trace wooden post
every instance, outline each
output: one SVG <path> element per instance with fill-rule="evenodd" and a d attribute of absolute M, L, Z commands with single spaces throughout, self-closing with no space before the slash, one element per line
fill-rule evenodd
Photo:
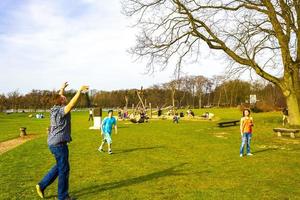
<path fill-rule="evenodd" d="M 280 131 L 277 132 L 279 138 L 280 137 L 282 136 Z"/>
<path fill-rule="evenodd" d="M 137 95 L 139 99 L 141 104 L 142 104 L 143 109 L 145 110 L 145 106 L 143 101 L 138 91 L 137 90 Z"/>
<path fill-rule="evenodd" d="M 294 132 L 291 132 L 290 135 L 291 138 L 295 138 L 295 136 Z"/>
<path fill-rule="evenodd" d="M 26 136 L 27 135 L 26 132 L 26 127 L 21 127 L 20 129 L 21 133 L 20 131 L 20 137 Z"/>

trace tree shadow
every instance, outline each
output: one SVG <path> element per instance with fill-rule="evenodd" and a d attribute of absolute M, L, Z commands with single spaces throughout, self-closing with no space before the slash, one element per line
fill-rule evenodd
<path fill-rule="evenodd" d="M 118 130 L 119 129 L 129 128 L 129 126 L 118 126 Z"/>
<path fill-rule="evenodd" d="M 122 150 L 117 150 L 117 148 L 114 152 L 114 154 L 117 154 L 128 153 L 136 151 L 149 150 L 157 149 L 162 148 L 166 148 L 163 146 L 156 146 L 152 147 L 146 147 L 134 148 Z"/>
<path fill-rule="evenodd" d="M 279 149 L 277 148 L 268 148 L 259 150 L 255 151 L 252 151 L 253 154 L 262 153 L 268 151 L 274 151 Z"/>
<path fill-rule="evenodd" d="M 295 148 L 291 149 L 291 151 L 299 151 L 300 149 L 300 148 Z"/>
<path fill-rule="evenodd" d="M 76 198 L 81 197 L 87 195 L 94 194 L 105 191 L 110 190 L 116 189 L 118 188 L 125 187 L 138 184 L 156 179 L 171 176 L 180 176 L 187 175 L 187 173 L 183 173 L 181 169 L 177 169 L 182 167 L 188 163 L 183 163 L 178 165 L 177 165 L 160 171 L 141 176 L 124 180 L 112 182 L 111 183 L 99 184 L 89 187 L 84 188 L 80 190 L 72 192 L 72 193 Z"/>

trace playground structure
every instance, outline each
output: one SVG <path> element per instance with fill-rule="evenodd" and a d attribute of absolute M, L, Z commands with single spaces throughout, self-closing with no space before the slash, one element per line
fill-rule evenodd
<path fill-rule="evenodd" d="M 145 97 L 144 99 L 144 94 L 143 87 L 141 87 L 141 89 L 136 91 L 136 94 L 138 98 L 138 102 L 136 105 L 132 104 L 132 112 L 129 116 L 131 122 L 132 121 L 134 123 L 139 123 L 148 122 L 148 119 L 152 118 L 152 107 L 151 103 L 149 103 L 150 117 L 147 115 L 148 107 L 146 107 L 147 103 L 147 101 Z M 128 98 L 127 100 L 125 96 L 126 104 L 127 106 Z M 126 106 L 125 108 L 127 109 Z"/>
<path fill-rule="evenodd" d="M 144 98 L 144 94 L 143 87 L 141 87 L 141 89 L 136 91 L 136 94 L 138 98 L 138 104 L 137 102 L 136 107 L 133 103 L 132 106 L 132 111 L 133 115 L 137 115 L 136 114 L 138 111 L 143 112 L 147 112 L 147 106 L 146 108 L 147 102 L 148 101 Z M 149 103 L 150 113 L 151 113 L 152 108 L 151 103 Z"/>
<path fill-rule="evenodd" d="M 140 123 L 147 122 L 149 118 L 150 119 L 173 119 L 173 117 L 177 114 L 179 118 L 183 118 L 189 120 L 211 120 L 215 117 L 213 113 L 205 112 L 205 117 L 201 116 L 195 116 L 194 112 L 190 109 L 189 108 L 185 115 L 183 110 L 177 110 L 177 108 L 173 106 L 172 105 L 168 106 L 165 104 L 161 106 L 157 106 L 157 108 L 153 110 L 152 104 L 149 102 L 148 104 L 144 93 L 143 86 L 140 89 L 135 91 L 138 100 L 136 104 L 132 104 L 131 110 L 130 114 L 127 115 L 128 110 L 127 105 L 128 107 L 128 102 L 129 100 L 127 94 L 124 96 L 125 100 L 126 106 L 125 104 L 124 110 L 120 109 L 119 108 L 118 114 L 118 118 L 123 120 L 128 119 L 134 123 Z"/>

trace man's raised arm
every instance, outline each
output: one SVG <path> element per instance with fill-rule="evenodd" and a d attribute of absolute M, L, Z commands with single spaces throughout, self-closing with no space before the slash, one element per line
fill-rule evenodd
<path fill-rule="evenodd" d="M 76 104 L 79 99 L 80 96 L 82 92 L 86 92 L 89 88 L 88 86 L 81 86 L 80 88 L 75 95 L 67 105 L 65 106 L 64 111 L 65 114 L 69 113 Z"/>
<path fill-rule="evenodd" d="M 60 95 L 64 95 L 64 91 L 67 86 L 68 86 L 68 82 L 67 82 L 63 83 L 63 84 L 60 89 L 59 94 Z"/>

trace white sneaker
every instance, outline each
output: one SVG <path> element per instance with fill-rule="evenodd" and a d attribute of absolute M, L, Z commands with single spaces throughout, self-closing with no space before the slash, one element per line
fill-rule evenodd
<path fill-rule="evenodd" d="M 247 156 L 252 156 L 254 154 L 251 153 L 247 153 Z"/>
<path fill-rule="evenodd" d="M 104 152 L 104 150 L 100 148 L 97 150 L 100 152 Z"/>
<path fill-rule="evenodd" d="M 243 154 L 240 154 L 240 157 L 243 157 Z"/>

